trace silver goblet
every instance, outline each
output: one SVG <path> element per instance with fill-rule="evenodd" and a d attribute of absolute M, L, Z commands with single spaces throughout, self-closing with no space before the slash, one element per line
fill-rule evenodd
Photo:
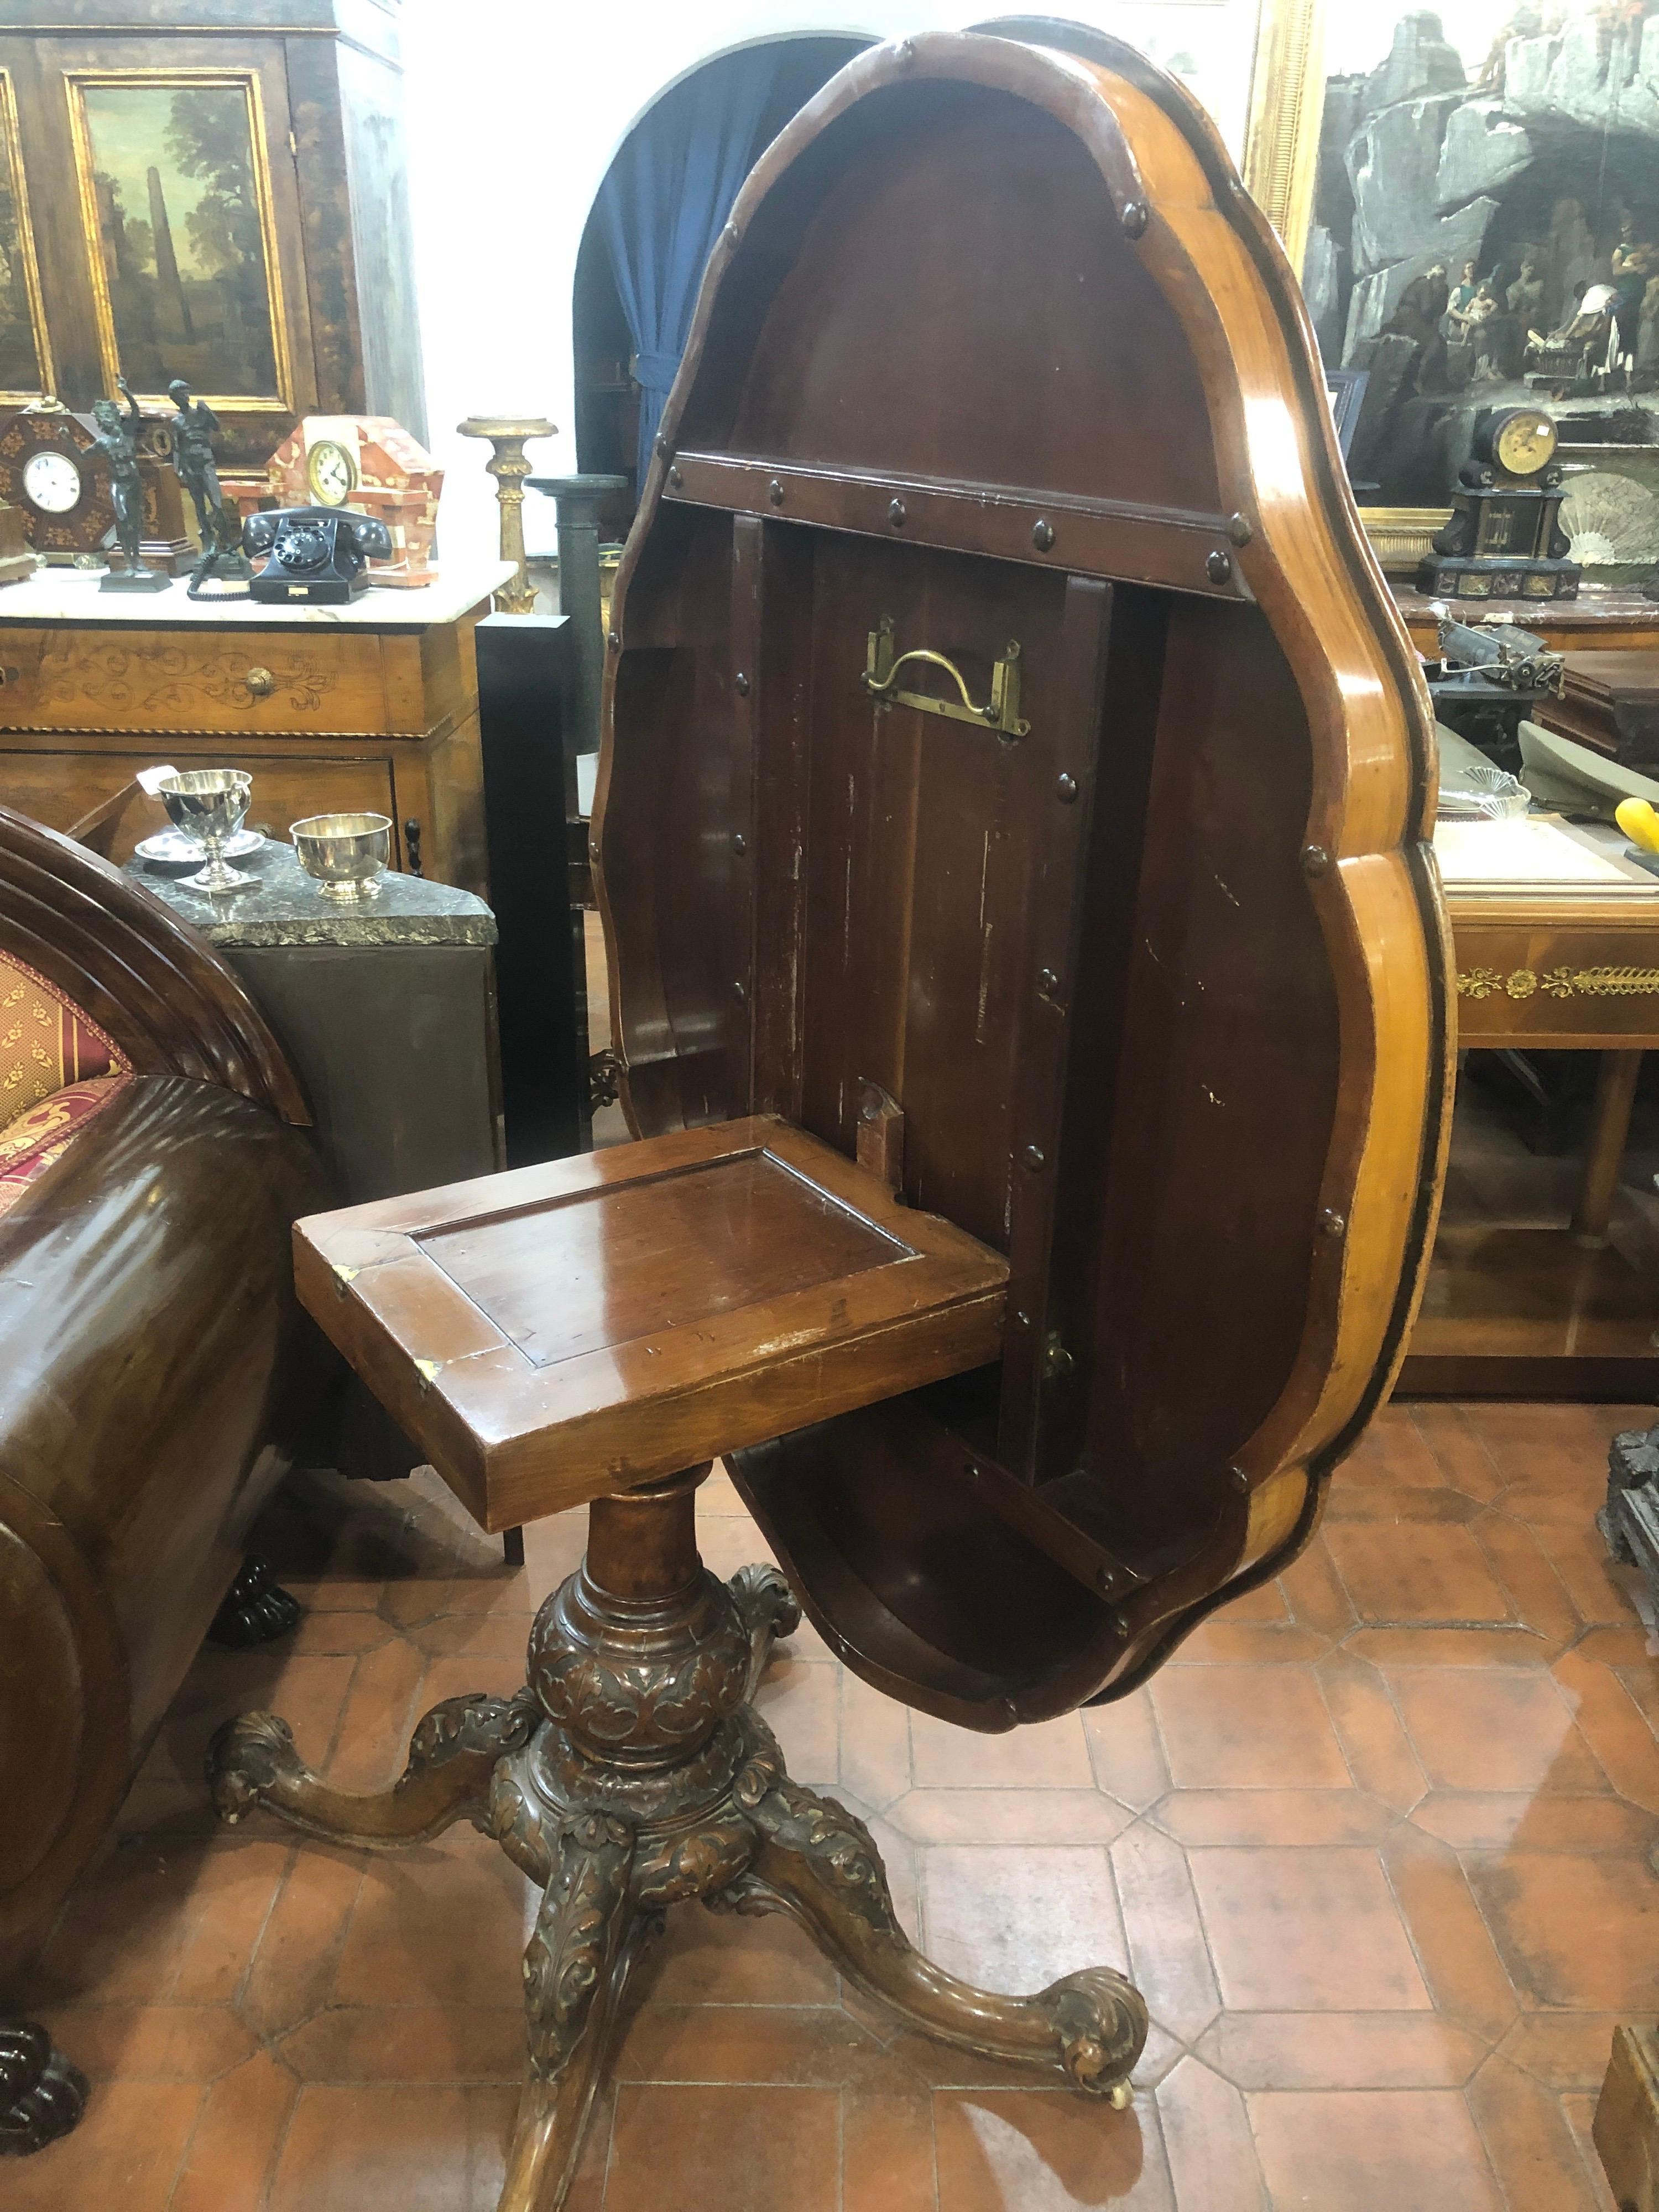
<path fill-rule="evenodd" d="M 206 866 L 181 880 L 185 885 L 216 895 L 252 886 L 258 879 L 226 866 L 223 857 L 224 847 L 240 828 L 250 803 L 252 778 L 246 771 L 220 769 L 180 772 L 161 781 L 158 790 L 170 820 L 178 830 L 199 842 L 208 856 Z"/>
<path fill-rule="evenodd" d="M 322 896 L 337 902 L 355 902 L 379 896 L 380 887 L 377 879 L 390 861 L 392 821 L 379 813 L 363 811 L 316 815 L 291 824 L 294 849 L 302 866 L 318 882 Z"/>

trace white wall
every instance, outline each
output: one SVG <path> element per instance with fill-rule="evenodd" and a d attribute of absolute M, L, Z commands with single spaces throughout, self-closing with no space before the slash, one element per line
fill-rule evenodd
<path fill-rule="evenodd" d="M 886 39 L 920 30 L 957 28 L 1005 13 L 1064 15 L 1123 35 L 1194 83 L 1240 156 L 1259 0 L 633 0 L 626 10 L 580 0 L 406 0 L 404 16 L 411 185 L 431 448 L 447 471 L 440 527 L 447 557 L 493 553 L 497 540 L 493 485 L 482 469 L 489 447 L 454 435 L 453 426 L 467 414 L 531 413 L 553 420 L 559 434 L 529 451 L 538 470 L 558 474 L 575 470 L 571 296 L 578 246 L 598 186 L 626 132 L 661 93 L 714 53 L 781 36 L 849 34 Z M 531 495 L 526 528 L 532 550 L 552 546 L 551 504 Z"/>

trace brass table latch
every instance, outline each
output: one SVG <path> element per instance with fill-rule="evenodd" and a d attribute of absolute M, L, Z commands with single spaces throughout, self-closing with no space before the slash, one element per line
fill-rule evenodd
<path fill-rule="evenodd" d="M 895 657 L 892 617 L 883 617 L 878 628 L 868 634 L 866 665 L 861 679 L 866 690 L 878 699 L 994 730 L 1006 742 L 1027 736 L 1031 725 L 1020 717 L 1020 646 L 1011 640 L 1003 656 L 994 662 L 989 703 L 976 707 L 961 671 L 945 655 L 928 648 L 914 648 Z M 926 663 L 942 668 L 956 685 L 960 702 L 896 688 L 899 671 L 908 662 Z"/>

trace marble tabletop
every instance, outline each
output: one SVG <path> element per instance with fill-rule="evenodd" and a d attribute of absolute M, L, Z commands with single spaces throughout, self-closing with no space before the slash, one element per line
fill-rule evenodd
<path fill-rule="evenodd" d="M 444 565 L 434 582 L 410 589 L 374 585 L 343 605 L 265 605 L 245 599 L 191 599 L 185 577 L 170 579 L 167 590 L 129 593 L 100 591 L 104 570 L 41 566 L 27 580 L 0 588 L 0 624 L 69 621 L 82 625 L 154 628 L 211 626 L 248 629 L 330 626 L 373 630 L 418 629 L 448 623 L 474 610 L 516 573 L 512 564 L 498 561 L 476 561 Z"/>
<path fill-rule="evenodd" d="M 233 863 L 239 872 L 256 878 L 254 888 L 218 896 L 185 887 L 179 867 L 162 867 L 133 858 L 124 871 L 163 900 L 173 911 L 222 948 L 302 946 L 494 945 L 497 933 L 495 915 L 484 902 L 469 892 L 428 879 L 388 872 L 381 877 L 380 895 L 360 906 L 331 901 L 301 866 L 290 845 L 268 838 L 261 849 Z"/>

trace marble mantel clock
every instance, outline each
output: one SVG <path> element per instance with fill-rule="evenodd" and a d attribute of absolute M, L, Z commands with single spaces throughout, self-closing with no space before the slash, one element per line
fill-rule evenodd
<path fill-rule="evenodd" d="M 1559 520 L 1563 491 L 1562 471 L 1555 461 L 1558 434 L 1551 416 L 1533 405 L 1492 410 L 1476 422 L 1471 459 L 1461 468 L 1451 516 L 1434 538 L 1418 573 L 1419 587 L 1439 599 L 1576 599 L 1582 569 L 1567 557 L 1570 542 Z"/>
<path fill-rule="evenodd" d="M 270 491 L 279 505 L 348 508 L 370 514 L 385 524 L 393 542 L 392 559 L 373 562 L 371 578 L 375 586 L 423 586 L 435 578 L 435 526 L 443 472 L 431 456 L 402 426 L 386 416 L 311 416 L 305 417 L 277 447 L 267 466 Z"/>

